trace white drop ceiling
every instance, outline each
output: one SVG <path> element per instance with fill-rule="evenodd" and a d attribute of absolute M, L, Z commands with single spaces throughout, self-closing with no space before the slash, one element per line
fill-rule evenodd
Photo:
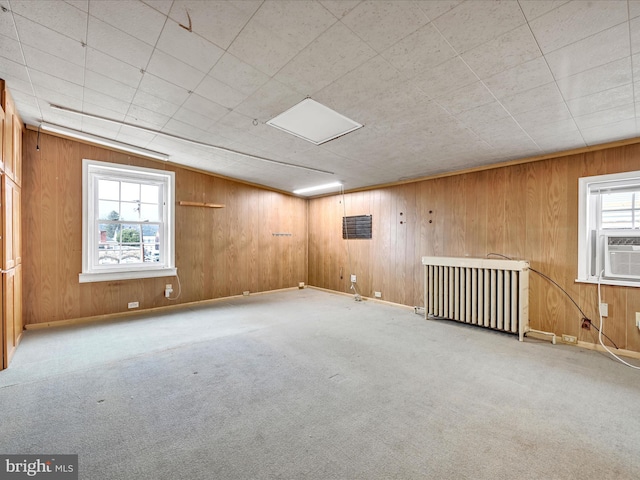
<path fill-rule="evenodd" d="M 34 126 L 45 121 L 171 155 L 169 161 L 286 191 L 340 180 L 348 190 L 635 137 L 639 135 L 640 67 L 640 0 L 571 1 L 535 0 L 288 1 L 126 0 L 0 0 L 0 77 L 6 80 L 24 122 Z M 267 125 L 267 121 L 309 96 L 365 127 L 318 146 Z M 280 162 L 273 163 L 51 108 L 53 104 Z M 331 173 L 289 167 L 281 163 L 305 166 Z"/>

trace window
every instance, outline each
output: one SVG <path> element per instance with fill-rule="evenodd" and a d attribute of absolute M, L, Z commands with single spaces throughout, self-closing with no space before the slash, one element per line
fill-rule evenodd
<path fill-rule="evenodd" d="M 627 172 L 623 173 L 579 178 L 579 228 L 578 251 L 578 281 L 597 282 L 600 276 L 604 284 L 640 286 L 640 172 Z"/>
<path fill-rule="evenodd" d="M 174 172 L 100 162 L 84 159 L 83 164 L 83 264 L 80 283 L 115 280 L 176 275 L 174 248 Z"/>

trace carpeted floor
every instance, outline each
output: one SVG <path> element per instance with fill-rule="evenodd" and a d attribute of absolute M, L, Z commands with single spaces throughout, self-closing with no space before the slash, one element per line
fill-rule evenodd
<path fill-rule="evenodd" d="M 410 310 L 306 288 L 245 297 L 162 314 L 99 324 L 27 332 L 10 368 L 0 374 L 0 454 L 79 453 L 80 479 L 510 479 L 635 479 L 640 478 L 640 374 L 596 352 L 529 339 L 521 343 L 513 336 L 445 321 L 427 321 Z"/>

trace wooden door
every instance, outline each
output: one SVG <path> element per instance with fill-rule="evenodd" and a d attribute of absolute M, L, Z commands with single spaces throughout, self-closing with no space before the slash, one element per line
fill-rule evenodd
<path fill-rule="evenodd" d="M 13 182 L 4 174 L 2 183 L 3 191 L 2 197 L 4 202 L 2 210 L 4 215 L 3 228 L 4 255 L 3 256 L 3 269 L 6 270 L 14 268 L 16 264 L 16 253 L 14 244 L 15 236 L 14 228 L 16 224 L 14 205 L 15 189 Z"/>
<path fill-rule="evenodd" d="M 4 367 L 7 368 L 17 345 L 17 333 L 15 329 L 15 273 L 16 269 L 11 269 L 2 274 L 3 280 L 3 287 L 4 297 L 3 306 L 4 311 L 3 320 L 4 348 Z"/>

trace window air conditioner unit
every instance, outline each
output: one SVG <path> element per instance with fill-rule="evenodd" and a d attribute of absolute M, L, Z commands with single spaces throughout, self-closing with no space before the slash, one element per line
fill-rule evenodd
<path fill-rule="evenodd" d="M 621 232 L 609 232 L 604 235 L 605 259 L 605 276 L 611 278 L 623 278 L 627 279 L 640 280 L 640 231 L 625 231 Z"/>

